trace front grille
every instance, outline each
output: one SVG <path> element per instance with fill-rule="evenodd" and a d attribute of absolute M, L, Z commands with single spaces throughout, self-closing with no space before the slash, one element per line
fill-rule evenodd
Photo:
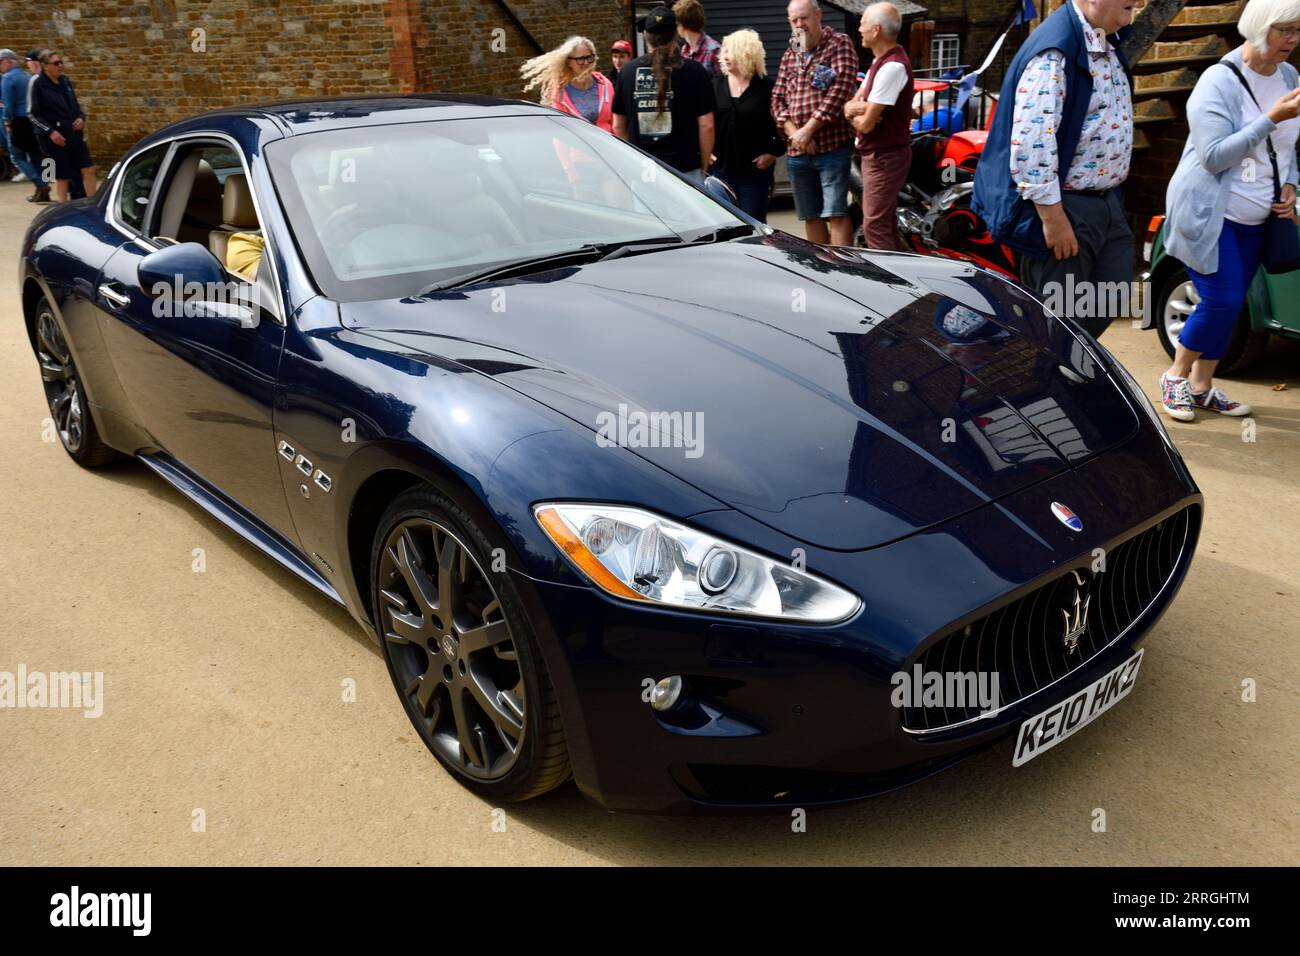
<path fill-rule="evenodd" d="M 922 674 L 938 673 L 948 685 L 948 675 L 956 673 L 998 676 L 998 709 L 1009 706 L 1064 678 L 1111 644 L 1157 599 L 1178 566 L 1195 518 L 1195 508 L 1190 506 L 1117 545 L 1105 555 L 1105 571 L 1092 573 L 1090 561 L 933 643 L 906 671 L 913 676 L 918 663 Z M 963 704 L 954 707 L 951 695 L 938 706 L 904 706 L 902 716 L 904 730 L 923 733 L 946 729 L 981 716 L 979 697 L 968 693 Z M 1087 625 L 1071 651 L 1064 637 L 1087 602 Z"/>

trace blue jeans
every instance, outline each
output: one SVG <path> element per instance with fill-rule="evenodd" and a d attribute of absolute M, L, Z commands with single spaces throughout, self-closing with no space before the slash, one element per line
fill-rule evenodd
<path fill-rule="evenodd" d="M 847 145 L 828 152 L 788 157 L 787 163 L 798 219 L 802 221 L 848 216 L 847 196 L 849 183 L 852 146 Z"/>
<path fill-rule="evenodd" d="M 1225 219 L 1218 243 L 1218 270 L 1210 274 L 1201 274 L 1189 268 L 1188 272 L 1200 299 L 1178 336 L 1180 345 L 1211 361 L 1220 358 L 1229 341 L 1245 301 L 1248 289 L 1259 267 L 1266 224 L 1244 225 Z"/>
<path fill-rule="evenodd" d="M 10 157 L 19 170 L 34 184 L 40 184 L 40 173 L 29 154 L 14 145 L 9 136 L 6 128 L 0 125 L 0 136 L 3 140 Z"/>
<path fill-rule="evenodd" d="M 747 214 L 761 222 L 765 222 L 769 204 L 769 199 L 774 176 L 774 166 L 762 171 L 753 166 L 729 173 L 715 166 L 711 173 L 726 182 L 736 194 L 740 208 Z"/>

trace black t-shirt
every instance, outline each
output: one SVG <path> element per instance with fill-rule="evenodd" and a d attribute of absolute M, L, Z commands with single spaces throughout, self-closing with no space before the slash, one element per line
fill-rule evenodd
<path fill-rule="evenodd" d="M 613 108 L 615 113 L 628 117 L 631 142 L 682 172 L 698 170 L 701 163 L 698 118 L 715 110 L 715 101 L 712 83 L 708 71 L 697 63 L 686 59 L 670 73 L 670 88 L 664 113 L 657 117 L 658 94 L 650 54 L 629 61 L 621 71 Z"/>
<path fill-rule="evenodd" d="M 786 150 L 785 142 L 779 134 L 771 114 L 770 105 L 774 82 L 769 76 L 754 76 L 740 98 L 732 97 L 727 77 L 724 75 L 713 80 L 717 106 L 715 154 L 718 158 L 718 166 L 726 173 L 754 170 L 753 159 L 762 154 L 783 155 Z"/>

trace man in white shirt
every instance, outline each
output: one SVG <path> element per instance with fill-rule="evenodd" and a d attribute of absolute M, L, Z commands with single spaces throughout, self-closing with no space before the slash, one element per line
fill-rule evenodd
<path fill-rule="evenodd" d="M 897 200 L 910 170 L 913 78 L 909 57 L 897 40 L 902 25 L 900 13 L 892 3 L 882 2 L 869 6 L 862 16 L 860 32 L 863 44 L 873 52 L 874 60 L 857 94 L 844 104 L 845 115 L 857 134 L 856 146 L 861 155 L 863 228 L 866 245 L 871 249 L 902 250 L 897 231 Z"/>

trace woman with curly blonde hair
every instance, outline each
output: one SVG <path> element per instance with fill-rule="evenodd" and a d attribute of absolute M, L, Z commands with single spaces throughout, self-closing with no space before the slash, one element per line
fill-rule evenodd
<path fill-rule="evenodd" d="M 755 218 L 765 222 L 774 174 L 773 167 L 778 157 L 787 150 L 769 110 L 774 83 L 766 74 L 764 45 L 753 29 L 742 29 L 728 35 L 722 40 L 720 58 L 723 74 L 713 80 L 716 104 L 715 161 L 711 172 L 729 184 L 736 193 L 740 207 Z"/>
<path fill-rule="evenodd" d="M 525 80 L 524 93 L 540 87 L 540 102 L 588 121 L 608 132 L 613 132 L 612 110 L 614 94 L 613 84 L 595 68 L 597 60 L 594 44 L 586 37 L 571 36 L 555 49 L 526 61 L 521 68 L 521 74 Z"/>

